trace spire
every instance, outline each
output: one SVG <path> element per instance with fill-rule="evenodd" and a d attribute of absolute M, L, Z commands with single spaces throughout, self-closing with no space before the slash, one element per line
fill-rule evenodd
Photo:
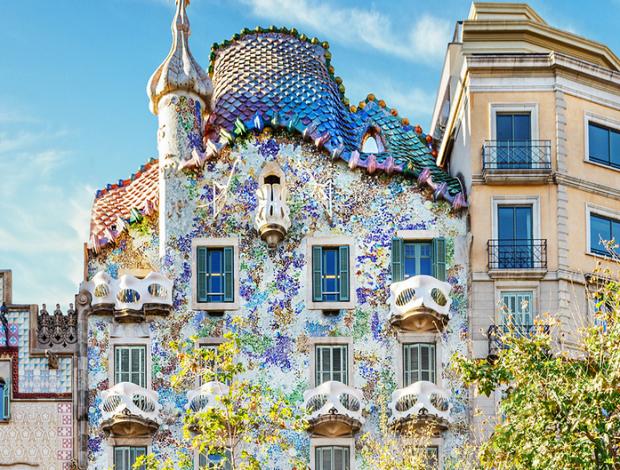
<path fill-rule="evenodd" d="M 172 47 L 167 57 L 150 78 L 147 87 L 147 93 L 150 99 L 150 109 L 154 114 L 158 114 L 158 101 L 165 95 L 176 90 L 185 90 L 195 93 L 203 99 L 208 108 L 212 90 L 212 85 L 209 77 L 196 61 L 190 51 L 188 42 L 190 34 L 190 22 L 185 11 L 191 0 L 176 0 L 176 11 L 172 26 Z"/>

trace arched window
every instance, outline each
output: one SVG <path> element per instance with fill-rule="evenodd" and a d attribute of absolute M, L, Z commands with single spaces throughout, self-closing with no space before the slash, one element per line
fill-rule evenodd
<path fill-rule="evenodd" d="M 362 139 L 361 151 L 362 153 L 373 154 L 381 153 L 385 151 L 385 146 L 381 134 L 380 129 L 374 127 L 370 127 L 367 131 Z"/>
<path fill-rule="evenodd" d="M 4 379 L 5 378 L 0 377 L 0 421 L 5 421 L 9 419 L 10 415 L 10 383 Z"/>

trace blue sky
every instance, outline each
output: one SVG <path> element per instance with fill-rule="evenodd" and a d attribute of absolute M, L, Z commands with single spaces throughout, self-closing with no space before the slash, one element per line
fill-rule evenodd
<path fill-rule="evenodd" d="M 147 80 L 169 51 L 174 0 L 20 0 L 0 0 L 0 269 L 13 269 L 14 301 L 20 303 L 68 303 L 76 292 L 83 270 L 83 244 L 88 238 L 89 211 L 96 189 L 128 176 L 150 157 L 156 156 L 156 118 L 149 113 L 145 89 Z M 293 27 L 330 42 L 336 74 L 342 76 L 351 102 L 359 101 L 371 92 L 427 129 L 445 48 L 457 20 L 467 17 L 471 2 L 460 0 L 436 1 L 389 0 L 371 2 L 350 0 L 193 0 L 188 10 L 192 26 L 191 49 L 202 67 L 207 68 L 211 43 L 224 41 L 244 27 L 276 25 Z M 620 55 L 620 0 L 579 1 L 535 1 L 529 2 L 548 23 L 604 43 Z"/>

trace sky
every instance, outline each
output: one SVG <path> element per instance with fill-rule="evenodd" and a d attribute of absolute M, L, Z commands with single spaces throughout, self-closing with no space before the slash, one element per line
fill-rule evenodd
<path fill-rule="evenodd" d="M 129 176 L 151 157 L 156 157 L 157 118 L 149 113 L 145 83 L 170 50 L 170 24 L 174 11 L 174 0 L 0 0 L 0 268 L 13 270 L 14 303 L 67 305 L 76 293 L 83 276 L 84 244 L 88 239 L 89 213 L 96 189 Z M 336 74 L 342 77 L 352 104 L 363 99 L 371 92 L 412 121 L 428 128 L 445 50 L 457 20 L 466 19 L 471 2 L 463 0 L 374 0 L 192 0 L 188 10 L 192 31 L 190 46 L 195 57 L 206 70 L 212 42 L 221 42 L 245 27 L 276 25 L 294 27 L 308 35 L 329 41 Z M 620 56 L 620 0 L 570 1 L 530 0 L 530 4 L 549 24 L 604 43 Z"/>

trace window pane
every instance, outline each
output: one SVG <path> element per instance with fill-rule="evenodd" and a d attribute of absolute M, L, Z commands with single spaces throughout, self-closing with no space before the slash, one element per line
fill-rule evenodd
<path fill-rule="evenodd" d="M 521 240 L 530 240 L 532 237 L 532 209 L 531 205 L 526 207 L 515 207 L 515 238 Z"/>
<path fill-rule="evenodd" d="M 592 214 L 590 217 L 590 229 L 591 251 L 602 254 L 609 254 L 605 246 L 604 242 L 611 239 L 611 221 L 605 218 Z"/>
<path fill-rule="evenodd" d="M 496 114 L 496 140 L 501 141 L 514 141 L 513 128 L 513 124 L 512 115 L 508 114 Z"/>
<path fill-rule="evenodd" d="M 609 151 L 609 131 L 603 127 L 590 123 L 589 126 L 589 155 L 591 159 L 609 163 L 610 158 Z"/>
<path fill-rule="evenodd" d="M 611 165 L 620 168 L 620 132 L 611 131 L 610 140 L 611 138 L 610 147 L 610 161 Z"/>
<path fill-rule="evenodd" d="M 315 466 L 316 470 L 350 470 L 350 448 L 343 446 L 322 446 L 315 448 Z"/>
<path fill-rule="evenodd" d="M 514 114 L 514 141 L 531 141 L 531 118 L 529 113 L 524 113 L 520 114 Z"/>
<path fill-rule="evenodd" d="M 323 301 L 338 301 L 339 299 L 340 288 L 339 275 L 339 251 L 338 247 L 324 247 L 322 251 L 322 274 L 323 278 L 322 281 Z"/>
<path fill-rule="evenodd" d="M 515 230 L 514 225 L 514 208 L 507 206 L 499 206 L 498 209 L 498 238 L 501 240 L 510 240 L 514 239 L 514 234 Z"/>
<path fill-rule="evenodd" d="M 207 267 L 208 271 L 207 276 L 207 302 L 221 302 L 225 299 L 223 298 L 224 290 L 224 278 L 223 267 L 224 248 L 207 248 Z"/>
<path fill-rule="evenodd" d="M 417 275 L 432 275 L 432 243 L 428 242 L 404 242 L 404 277 L 407 278 Z"/>

